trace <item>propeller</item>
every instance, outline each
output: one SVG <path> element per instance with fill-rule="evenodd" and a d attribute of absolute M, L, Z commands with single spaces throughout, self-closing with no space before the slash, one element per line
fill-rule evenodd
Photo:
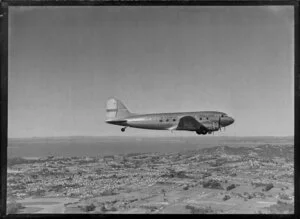
<path fill-rule="evenodd" d="M 221 124 L 221 116 L 219 116 L 218 125 L 218 130 L 222 131 L 221 130 L 221 127 L 222 129 Z"/>

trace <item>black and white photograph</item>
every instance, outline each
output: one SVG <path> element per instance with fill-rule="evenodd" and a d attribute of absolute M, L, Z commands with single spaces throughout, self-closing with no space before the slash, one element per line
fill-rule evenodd
<path fill-rule="evenodd" d="M 114 5 L 96 6 L 10 6 L 8 12 L 8 123 L 6 214 L 294 214 L 294 82 L 295 26 L 293 5 L 213 5 L 209 6 L 167 5 Z"/>

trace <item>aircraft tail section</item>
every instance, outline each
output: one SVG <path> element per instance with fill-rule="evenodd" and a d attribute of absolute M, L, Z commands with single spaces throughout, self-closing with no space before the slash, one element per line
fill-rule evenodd
<path fill-rule="evenodd" d="M 115 98 L 111 98 L 107 100 L 106 109 L 106 119 L 109 120 L 113 120 L 122 119 L 132 115 L 132 114 L 123 103 L 119 100 Z"/>

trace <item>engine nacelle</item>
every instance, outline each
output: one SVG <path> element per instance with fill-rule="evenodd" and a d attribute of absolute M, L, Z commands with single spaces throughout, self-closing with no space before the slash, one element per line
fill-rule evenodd
<path fill-rule="evenodd" d="M 217 123 L 213 123 L 210 125 L 205 127 L 210 131 L 208 132 L 211 132 L 218 131 L 220 127 L 219 126 Z"/>
<path fill-rule="evenodd" d="M 203 135 L 207 134 L 207 130 L 203 129 L 200 129 L 195 132 L 199 135 L 203 134 L 201 135 Z"/>

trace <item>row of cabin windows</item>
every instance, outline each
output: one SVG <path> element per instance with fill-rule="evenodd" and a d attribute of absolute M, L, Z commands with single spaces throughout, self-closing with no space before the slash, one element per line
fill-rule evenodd
<path fill-rule="evenodd" d="M 201 120 L 205 118 L 199 117 L 200 121 Z M 206 117 L 207 121 L 209 118 L 210 117 Z M 224 117 L 223 113 L 221 116 L 222 117 Z"/>
<path fill-rule="evenodd" d="M 163 122 L 163 120 L 161 119 L 159 120 L 159 122 Z M 169 119 L 166 119 L 166 122 L 168 122 L 169 121 Z M 202 117 L 199 117 L 200 120 L 202 120 Z M 176 119 L 173 119 L 174 122 L 176 121 Z M 224 115 L 221 115 L 221 117 L 224 117 Z M 207 120 L 210 118 L 206 117 Z M 205 119 L 203 118 L 203 119 Z M 171 119 L 170 119 L 171 120 Z"/>
<path fill-rule="evenodd" d="M 172 119 L 175 123 L 176 120 L 175 117 L 174 119 Z M 161 120 L 160 118 L 159 122 L 163 122 L 162 118 Z M 170 121 L 168 120 L 170 119 L 166 119 L 166 122 Z M 171 118 L 170 120 L 171 122 Z"/>
<path fill-rule="evenodd" d="M 161 119 L 159 120 L 159 122 L 163 122 L 163 120 Z M 169 121 L 169 119 L 166 119 L 166 122 L 168 122 Z M 200 120 L 202 120 L 202 117 L 199 117 Z M 176 121 L 176 119 L 173 119 L 174 122 Z M 206 117 L 207 120 L 210 118 Z M 170 119 L 171 120 L 171 119 Z"/>

